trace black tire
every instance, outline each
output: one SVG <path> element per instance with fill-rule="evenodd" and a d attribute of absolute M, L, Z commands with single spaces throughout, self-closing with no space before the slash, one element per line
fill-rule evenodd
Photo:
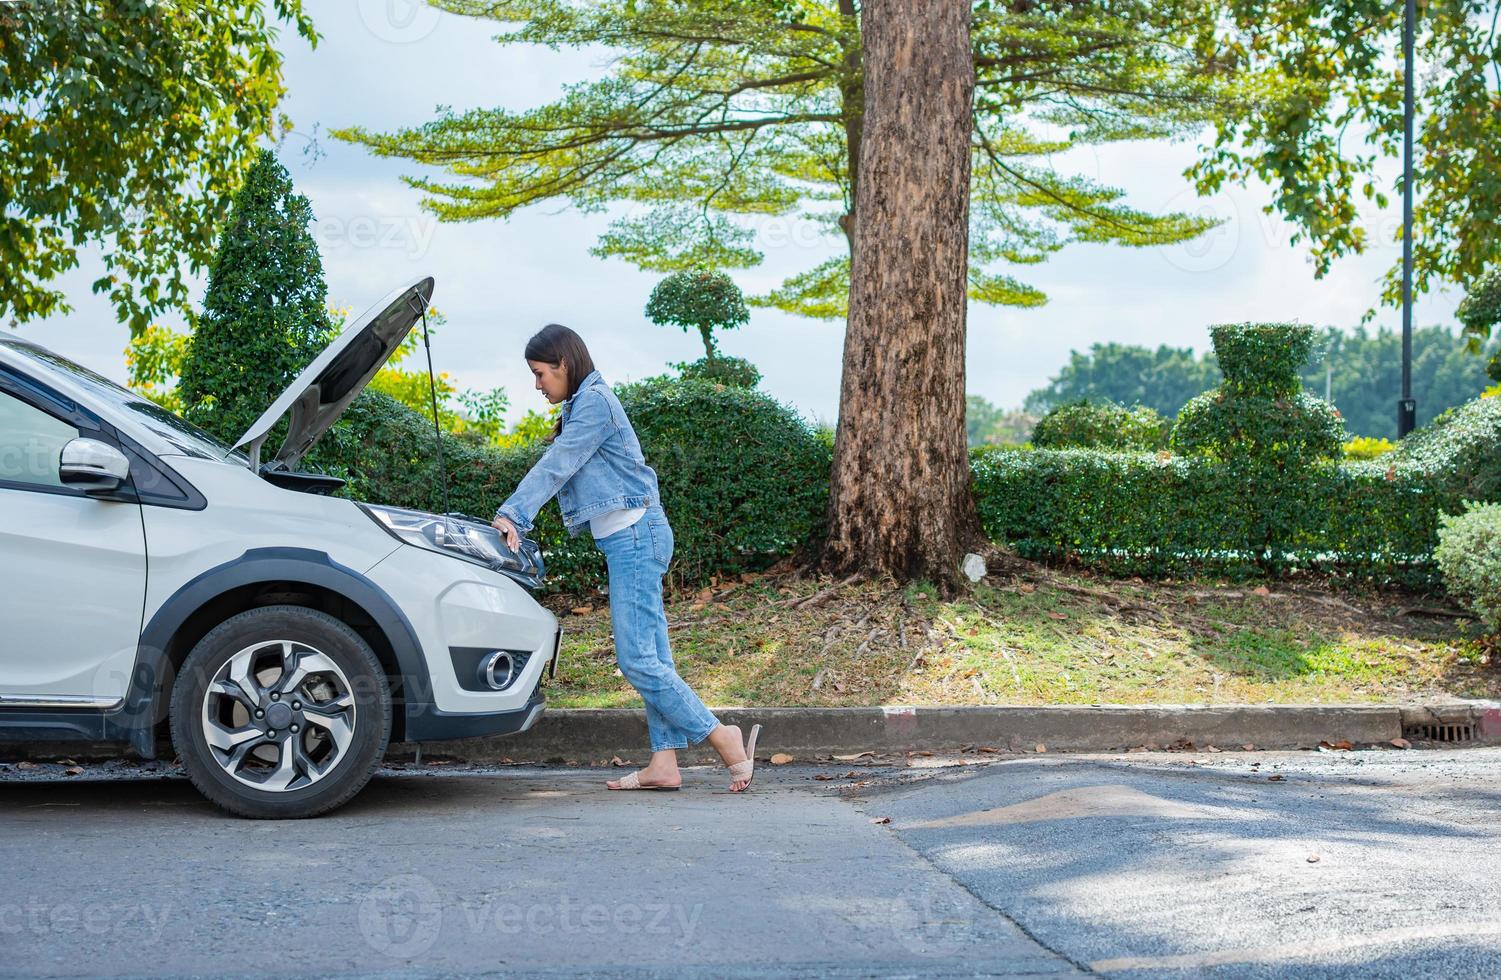
<path fill-rule="evenodd" d="M 174 684 L 169 708 L 173 745 L 191 781 L 206 798 L 233 815 L 261 819 L 294 819 L 320 815 L 346 803 L 365 786 L 384 755 L 390 737 L 392 710 L 390 690 L 383 667 L 367 643 L 347 625 L 322 611 L 278 604 L 236 614 L 209 632 L 191 651 Z M 309 665 L 331 665 L 334 669 L 319 669 L 290 688 L 283 703 L 279 689 Z M 245 686 L 233 682 L 234 670 L 248 664 Z M 211 748 L 210 733 L 221 742 L 237 740 L 232 747 Z M 260 704 L 260 721 L 252 715 L 252 704 Z M 261 681 L 272 668 L 278 673 Z M 295 669 L 287 673 L 288 656 Z"/>

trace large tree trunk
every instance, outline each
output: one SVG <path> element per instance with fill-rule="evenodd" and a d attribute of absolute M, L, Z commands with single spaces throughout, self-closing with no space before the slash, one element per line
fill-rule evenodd
<path fill-rule="evenodd" d="M 963 550 L 982 540 L 970 486 L 965 420 L 965 356 L 971 113 L 974 81 L 969 32 L 970 0 L 869 0 L 861 8 L 865 81 L 863 130 L 857 168 L 856 231 L 829 515 L 830 534 L 821 563 L 829 572 L 891 573 L 901 580 L 928 579 L 951 595 Z"/>

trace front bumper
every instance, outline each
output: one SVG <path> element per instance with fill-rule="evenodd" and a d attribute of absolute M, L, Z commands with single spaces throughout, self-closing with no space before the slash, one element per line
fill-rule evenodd
<path fill-rule="evenodd" d="M 540 678 L 524 707 L 516 710 L 492 713 L 454 712 L 443 711 L 430 702 L 407 703 L 405 741 L 420 742 L 518 734 L 531 728 L 545 711 L 545 698 Z"/>

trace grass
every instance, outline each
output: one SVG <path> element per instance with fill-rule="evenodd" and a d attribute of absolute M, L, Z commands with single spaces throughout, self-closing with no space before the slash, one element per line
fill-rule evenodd
<path fill-rule="evenodd" d="M 666 603 L 675 662 L 684 678 L 710 706 L 852 706 L 890 704 L 1012 704 L 1336 702 L 1400 701 L 1432 696 L 1501 697 L 1501 676 L 1474 627 L 1441 602 L 1399 591 L 1336 591 L 1315 583 L 1281 582 L 1248 585 L 1120 580 L 1044 567 L 996 553 L 989 576 L 953 601 L 941 601 L 932 587 L 871 581 L 837 585 L 784 572 L 722 583 L 696 593 L 669 594 Z M 549 703 L 558 707 L 640 707 L 640 699 L 615 668 L 609 612 L 601 597 L 556 596 L 547 600 L 564 624 L 564 646 L 556 679 L 550 682 Z"/>

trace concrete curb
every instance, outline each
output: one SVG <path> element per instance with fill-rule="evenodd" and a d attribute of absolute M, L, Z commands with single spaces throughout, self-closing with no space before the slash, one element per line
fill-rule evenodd
<path fill-rule="evenodd" d="M 1114 751 L 1144 746 L 1162 748 L 1190 742 L 1196 747 L 1279 749 L 1314 748 L 1321 742 L 1384 743 L 1402 735 L 1403 708 L 1395 705 L 1113 706 L 982 706 L 714 709 L 721 722 L 747 729 L 754 721 L 764 725 L 757 747 L 758 758 L 782 751 L 801 759 L 858 752 L 897 753 L 918 750 L 941 752 L 986 746 L 1005 752 L 1035 752 L 1039 743 L 1051 751 Z M 451 758 L 474 763 L 517 762 L 597 761 L 615 756 L 644 761 L 649 744 L 644 712 L 638 709 L 549 709 L 529 732 L 516 736 L 424 744 L 423 757 Z M 718 760 L 705 742 L 678 753 L 685 762 Z M 393 745 L 388 758 L 411 759 L 416 745 Z M 1495 733 L 1501 735 L 1500 713 Z"/>
<path fill-rule="evenodd" d="M 1183 746 L 1205 748 L 1309 749 L 1323 741 L 1381 745 L 1395 738 L 1462 744 L 1501 740 L 1501 702 L 1456 700 L 1414 705 L 1320 705 L 892 706 L 832 708 L 721 708 L 714 711 L 721 722 L 747 730 L 754 721 L 764 725 L 756 756 L 785 752 L 801 760 L 869 751 L 886 754 L 914 751 L 949 752 L 987 747 L 1003 752 L 1035 752 L 1039 743 L 1051 752 L 1087 752 Z M 600 762 L 615 756 L 643 762 L 650 748 L 644 713 L 641 709 L 555 709 L 546 710 L 533 729 L 520 735 L 417 744 L 392 744 L 387 759 L 438 758 L 480 764 L 511 762 Z M 111 758 L 124 754 L 120 747 L 101 744 L 0 742 L 0 760 L 70 758 L 77 760 Z M 684 763 L 715 762 L 717 758 L 706 742 L 679 752 Z"/>

